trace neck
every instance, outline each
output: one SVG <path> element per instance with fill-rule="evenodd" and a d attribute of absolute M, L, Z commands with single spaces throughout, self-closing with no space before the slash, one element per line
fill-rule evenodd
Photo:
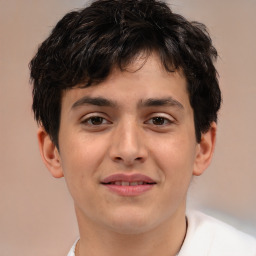
<path fill-rule="evenodd" d="M 110 256 L 126 256 L 130 255 L 143 256 L 151 256 L 155 255 L 164 256 L 173 256 L 177 255 L 182 245 L 186 235 L 186 225 L 185 210 L 182 215 L 179 211 L 175 214 L 167 221 L 148 231 L 135 234 L 123 234 L 107 229 L 100 228 L 96 225 L 84 220 L 77 212 L 78 221 L 80 233 L 79 250 L 79 256 L 88 256 L 86 255 L 95 256 L 99 255 Z"/>

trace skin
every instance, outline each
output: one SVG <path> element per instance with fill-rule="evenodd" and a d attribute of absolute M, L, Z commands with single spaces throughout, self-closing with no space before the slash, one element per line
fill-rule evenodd
<path fill-rule="evenodd" d="M 165 256 L 176 255 L 182 245 L 186 231 L 185 209 L 187 191 L 193 175 L 201 175 L 210 163 L 214 149 L 217 125 L 213 122 L 208 132 L 202 134 L 202 139 L 200 143 L 196 142 L 193 111 L 190 105 L 186 84 L 186 80 L 181 72 L 167 73 L 161 65 L 157 55 L 152 54 L 143 65 L 144 59 L 138 58 L 129 66 L 127 71 L 114 70 L 107 79 L 98 85 L 82 89 L 78 87 L 67 91 L 63 94 L 59 138 L 59 151 L 41 126 L 38 132 L 38 138 L 42 159 L 54 177 L 59 178 L 64 176 L 73 199 L 77 216 L 80 233 L 79 255 L 135 255 L 142 256 L 158 255 Z M 146 175 L 157 183 L 151 189 L 137 196 L 123 196 L 112 192 L 100 183 L 104 178 L 117 173 L 133 174 L 137 173 Z M 91 99 L 100 97 L 111 102 L 108 106 L 97 106 Z M 148 104 L 149 99 L 167 99 L 169 104 Z"/>

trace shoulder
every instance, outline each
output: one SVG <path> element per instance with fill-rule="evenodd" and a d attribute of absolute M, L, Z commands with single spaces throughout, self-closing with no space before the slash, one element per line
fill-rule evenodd
<path fill-rule="evenodd" d="M 246 234 L 223 222 L 199 212 L 191 212 L 187 214 L 188 222 L 188 228 L 186 237 L 184 243 L 180 252 L 179 256 L 196 256 L 200 255 L 219 256 L 219 255 L 226 256 L 256 256 L 256 239 Z"/>

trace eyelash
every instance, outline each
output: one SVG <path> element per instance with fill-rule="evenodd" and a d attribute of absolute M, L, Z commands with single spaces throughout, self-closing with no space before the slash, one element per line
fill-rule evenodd
<path fill-rule="evenodd" d="M 161 116 L 155 116 L 151 118 L 147 121 L 144 123 L 149 123 L 153 125 L 158 127 L 161 126 L 165 126 L 169 124 L 173 124 L 171 123 L 175 122 L 165 117 Z M 154 121 L 160 121 L 160 120 L 164 122 L 163 124 L 155 124 Z"/>
<path fill-rule="evenodd" d="M 91 116 L 83 120 L 82 121 L 81 123 L 88 126 L 95 127 L 95 128 L 98 127 L 103 126 L 101 125 L 111 124 L 111 122 L 105 118 L 99 115 L 93 115 L 95 116 Z M 174 123 L 174 120 L 164 117 L 160 115 L 157 115 L 150 118 L 146 121 L 143 123 L 152 125 L 155 127 L 165 127 Z M 95 121 L 97 122 L 97 120 L 98 118 L 100 122 L 99 124 L 92 123 Z M 162 124 L 157 124 L 153 122 L 158 122 L 156 121 L 161 121 Z M 96 120 L 93 121 L 93 119 L 97 119 Z"/>
<path fill-rule="evenodd" d="M 86 124 L 90 126 L 101 126 L 99 125 L 110 123 L 107 119 L 101 116 L 95 115 L 96 116 L 91 116 L 81 121 L 83 122 L 80 123 L 85 124 Z M 97 119 L 95 118 L 102 119 L 100 120 L 105 122 L 103 123 L 102 122 L 99 124 L 93 124 L 92 121 L 93 119 Z"/>

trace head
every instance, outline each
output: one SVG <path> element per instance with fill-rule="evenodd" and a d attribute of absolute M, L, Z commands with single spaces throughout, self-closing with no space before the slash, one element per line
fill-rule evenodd
<path fill-rule="evenodd" d="M 50 35 L 40 46 L 37 53 L 30 63 L 31 73 L 31 79 L 33 83 L 33 109 L 36 119 L 49 135 L 54 144 L 58 147 L 59 139 L 60 118 L 62 106 L 62 97 L 64 92 L 78 86 L 87 88 L 98 84 L 106 80 L 115 69 L 124 71 L 141 55 L 145 60 L 138 69 L 143 66 L 149 56 L 153 53 L 158 56 L 164 70 L 171 73 L 178 71 L 182 72 L 186 80 L 187 91 L 194 116 L 195 133 L 197 142 L 201 141 L 201 135 L 208 131 L 212 122 L 217 122 L 217 113 L 220 107 L 221 97 L 216 70 L 213 63 L 217 56 L 217 52 L 213 46 L 205 26 L 197 22 L 190 22 L 180 15 L 173 13 L 165 3 L 159 1 L 149 0 L 100 0 L 92 3 L 89 7 L 66 14 L 57 24 Z"/>
<path fill-rule="evenodd" d="M 42 158 L 53 176 L 58 178 L 64 176 L 75 204 L 79 227 L 98 227 L 125 234 L 143 233 L 161 227 L 180 229 L 180 223 L 184 225 L 186 194 L 193 175 L 200 175 L 209 165 L 214 147 L 217 115 L 221 100 L 219 88 L 213 61 L 218 56 L 205 27 L 201 24 L 188 21 L 180 15 L 175 14 L 162 2 L 151 0 L 101 0 L 84 9 L 69 13 L 56 25 L 51 34 L 42 44 L 31 63 L 31 76 L 33 83 L 33 109 L 37 120 L 40 124 L 38 136 Z"/>

